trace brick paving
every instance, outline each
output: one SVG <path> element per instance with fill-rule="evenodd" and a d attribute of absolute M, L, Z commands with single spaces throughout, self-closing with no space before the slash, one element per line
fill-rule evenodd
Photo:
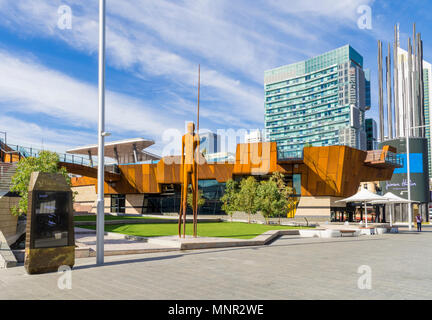
<path fill-rule="evenodd" d="M 323 239 L 286 236 L 266 246 L 152 253 L 137 255 L 105 257 L 106 265 L 99 267 L 95 265 L 95 258 L 77 259 L 72 274 L 72 289 L 60 290 L 57 285 L 60 274 L 27 275 L 23 266 L 0 270 L 0 299 L 432 299 L 432 227 L 425 226 L 422 233 L 406 233 L 369 236 Z M 356 272 L 361 265 L 370 266 L 372 273 L 371 289 L 359 289 L 357 284 L 360 274 Z"/>

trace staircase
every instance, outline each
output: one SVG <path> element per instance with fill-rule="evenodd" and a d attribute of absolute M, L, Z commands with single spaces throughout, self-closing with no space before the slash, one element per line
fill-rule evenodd
<path fill-rule="evenodd" d="M 15 174 L 16 170 L 16 163 L 6 163 L 0 162 L 0 197 L 1 197 L 8 193 L 11 185 L 12 177 Z"/>

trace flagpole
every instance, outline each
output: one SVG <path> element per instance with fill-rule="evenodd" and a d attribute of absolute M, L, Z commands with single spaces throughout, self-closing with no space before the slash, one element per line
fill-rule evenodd
<path fill-rule="evenodd" d="M 198 91 L 197 112 L 197 139 L 198 137 L 197 146 L 197 160 L 196 181 L 195 186 L 196 190 L 195 204 L 194 202 L 196 216 L 194 218 L 194 237 L 198 236 L 197 235 L 197 223 L 198 205 L 198 201 L 199 191 L 198 184 L 199 180 L 198 175 L 200 160 L 200 144 L 199 127 L 199 123 L 200 101 L 200 66 L 199 64 L 198 75 Z"/>
<path fill-rule="evenodd" d="M 98 78 L 98 169 L 97 182 L 98 188 L 97 205 L 96 248 L 96 261 L 97 265 L 102 265 L 104 262 L 104 148 L 105 126 L 105 0 L 99 0 L 99 55 Z"/>

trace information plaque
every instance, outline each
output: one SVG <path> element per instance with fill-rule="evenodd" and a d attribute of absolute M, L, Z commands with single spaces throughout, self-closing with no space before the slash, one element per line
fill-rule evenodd
<path fill-rule="evenodd" d="M 53 174 L 47 173 L 33 172 L 30 180 L 26 236 L 25 265 L 27 272 L 31 274 L 57 271 L 60 266 L 65 265 L 72 267 L 74 265 L 75 253 L 72 200 L 72 192 L 64 177 L 60 174 Z"/>

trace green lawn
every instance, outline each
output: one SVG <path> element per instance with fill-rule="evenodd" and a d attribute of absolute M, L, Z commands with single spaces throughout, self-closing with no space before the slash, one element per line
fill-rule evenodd
<path fill-rule="evenodd" d="M 251 239 L 269 230 L 296 229 L 303 228 L 301 227 L 297 227 L 278 225 L 249 224 L 240 222 L 226 222 L 212 223 L 198 223 L 198 236 L 209 237 L 221 237 L 245 239 Z M 106 225 L 104 231 L 146 237 L 178 235 L 178 224 L 136 224 Z M 186 235 L 192 235 L 192 223 L 188 223 L 186 229 Z M 95 229 L 95 226 L 85 226 L 85 228 L 91 229 Z"/>
<path fill-rule="evenodd" d="M 164 219 L 162 218 L 153 217 L 133 216 L 119 216 L 109 215 L 105 215 L 105 220 L 117 220 L 136 219 Z M 79 216 L 81 215 L 77 215 L 75 216 L 74 217 L 74 221 L 79 221 L 77 222 L 86 221 L 96 221 L 96 215 L 87 215 Z M 175 219 L 178 217 L 173 216 L 173 219 Z"/>

